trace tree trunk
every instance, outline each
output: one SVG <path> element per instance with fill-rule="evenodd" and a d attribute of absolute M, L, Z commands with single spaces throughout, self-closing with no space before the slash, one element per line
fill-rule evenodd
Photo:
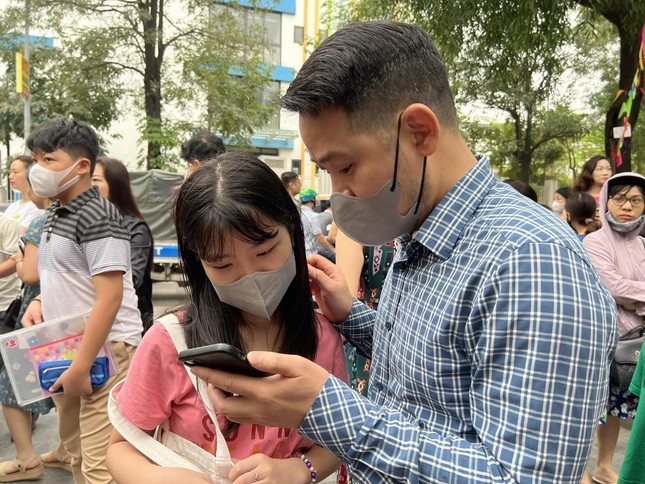
<path fill-rule="evenodd" d="M 531 173 L 532 151 L 532 106 L 526 106 L 526 126 L 523 139 L 523 148 L 520 154 L 520 180 L 528 184 L 530 181 Z"/>
<path fill-rule="evenodd" d="M 163 59 L 162 27 L 163 23 L 163 0 L 148 0 L 144 5 L 140 4 L 144 16 L 142 18 L 144 37 L 144 56 L 145 60 L 144 79 L 144 91 L 146 122 L 146 128 L 148 135 L 147 145 L 146 168 L 150 169 L 155 167 L 155 160 L 161 156 L 161 143 L 155 138 L 159 136 L 162 124 L 161 107 L 161 67 Z"/>
<path fill-rule="evenodd" d="M 638 66 L 638 58 L 641 41 L 641 31 L 626 32 L 622 25 L 616 25 L 619 31 L 620 43 L 620 61 L 619 84 L 618 89 L 623 91 L 612 103 L 607 112 L 605 128 L 605 154 L 615 168 L 615 172 L 626 172 L 631 171 L 631 139 L 626 137 L 622 152 L 622 165 L 617 168 L 614 153 L 618 140 L 613 137 L 613 127 L 622 126 L 624 120 L 617 117 L 622 104 L 626 100 Z M 642 96 L 642 92 L 638 89 L 633 103 L 629 121 L 633 132 L 639 115 Z"/>

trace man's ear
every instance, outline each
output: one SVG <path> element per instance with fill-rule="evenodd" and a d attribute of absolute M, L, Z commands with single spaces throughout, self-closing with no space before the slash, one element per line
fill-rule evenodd
<path fill-rule="evenodd" d="M 78 174 L 82 176 L 88 173 L 91 177 L 91 163 L 89 159 L 87 158 L 80 158 L 78 161 L 78 167 L 79 169 Z"/>
<path fill-rule="evenodd" d="M 437 148 L 441 129 L 439 121 L 435 113 L 426 104 L 416 103 L 410 105 L 403 111 L 401 121 L 402 132 L 408 132 L 412 137 L 416 151 L 420 155 L 425 157 L 433 155 Z"/>

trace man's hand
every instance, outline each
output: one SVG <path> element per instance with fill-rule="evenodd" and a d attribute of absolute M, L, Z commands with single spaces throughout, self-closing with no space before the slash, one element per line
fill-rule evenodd
<path fill-rule="evenodd" d="M 326 370 L 307 359 L 299 356 L 267 352 L 250 352 L 247 357 L 252 366 L 273 375 L 264 378 L 248 377 L 202 367 L 195 367 L 190 370 L 197 376 L 209 383 L 209 395 L 216 410 L 232 422 L 260 424 L 275 427 L 298 428 L 329 375 Z"/>
<path fill-rule="evenodd" d="M 43 322 L 42 308 L 42 304 L 40 300 L 32 300 L 32 301 L 27 308 L 22 318 L 21 322 L 24 327 L 29 327 Z"/>
<path fill-rule="evenodd" d="M 93 390 L 90 377 L 89 372 L 77 371 L 72 364 L 49 389 L 52 393 L 58 390 L 62 385 L 65 396 L 75 396 L 88 395 L 92 394 Z"/>
<path fill-rule="evenodd" d="M 348 318 L 353 304 L 353 300 L 345 279 L 341 271 L 332 263 L 324 257 L 318 255 L 314 255 L 307 258 L 311 290 L 318 305 L 326 317 L 333 323 L 342 323 Z"/>

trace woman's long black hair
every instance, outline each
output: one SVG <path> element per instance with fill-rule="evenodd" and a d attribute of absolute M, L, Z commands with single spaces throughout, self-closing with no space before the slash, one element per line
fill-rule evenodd
<path fill-rule="evenodd" d="M 226 239 L 230 234 L 246 242 L 261 243 L 275 235 L 278 225 L 285 226 L 290 233 L 296 262 L 296 275 L 276 311 L 281 316 L 281 326 L 278 338 L 282 341 L 279 352 L 299 355 L 311 359 L 315 356 L 318 343 L 317 327 L 309 283 L 303 232 L 299 211 L 278 177 L 266 164 L 250 154 L 242 152 L 231 152 L 207 162 L 187 179 L 179 190 L 175 205 L 175 220 L 180 253 L 191 295 L 186 311 L 184 329 L 189 348 L 218 343 L 228 343 L 246 352 L 240 330 L 243 323 L 238 309 L 220 301 L 203 268 L 200 259 L 213 259 L 225 249 Z"/>

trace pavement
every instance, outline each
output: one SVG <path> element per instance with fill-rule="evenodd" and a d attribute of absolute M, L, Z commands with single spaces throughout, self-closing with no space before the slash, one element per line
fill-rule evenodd
<path fill-rule="evenodd" d="M 39 418 L 33 436 L 34 445 L 38 453 L 56 449 L 59 444 L 55 410 Z M 153 287 L 153 301 L 157 314 L 163 313 L 169 309 L 182 303 L 185 297 L 185 292 L 174 283 L 156 283 Z M 15 459 L 15 451 L 3 416 L 0 412 L 0 462 Z M 74 481 L 70 473 L 58 468 L 45 468 L 42 478 L 36 482 L 43 484 L 73 484 Z M 631 422 L 626 422 L 620 433 L 614 456 L 614 466 L 616 470 L 620 469 L 625 453 L 631 427 Z M 597 453 L 597 448 L 594 444 L 587 468 L 591 476 L 596 465 Z M 320 484 L 327 484 L 335 482 L 332 478 L 328 478 Z"/>

